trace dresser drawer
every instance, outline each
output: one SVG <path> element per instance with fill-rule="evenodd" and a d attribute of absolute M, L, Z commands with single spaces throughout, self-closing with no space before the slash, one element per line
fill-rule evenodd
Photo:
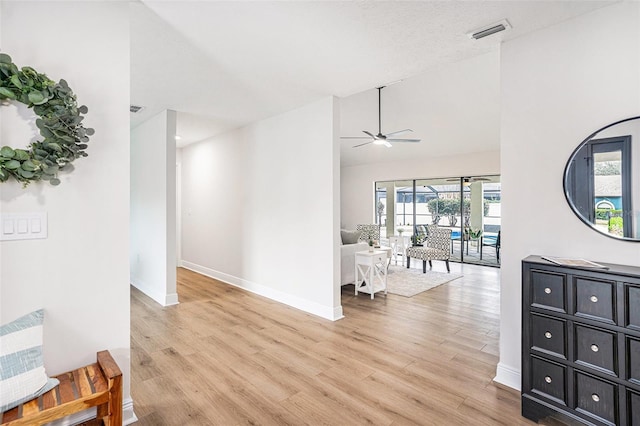
<path fill-rule="evenodd" d="M 612 383 L 584 374 L 580 372 L 576 372 L 575 376 L 576 394 L 576 410 L 595 418 L 600 421 L 613 425 L 617 424 L 617 409 L 618 405 L 617 398 L 617 387 Z"/>
<path fill-rule="evenodd" d="M 640 330 L 640 286 L 628 284 L 625 284 L 625 306 L 629 308 L 626 311 L 625 326 L 633 329 Z"/>
<path fill-rule="evenodd" d="M 637 384 L 640 384 L 640 340 L 635 338 L 627 337 L 626 342 L 626 350 L 627 372 L 627 380 L 628 380 Z"/>
<path fill-rule="evenodd" d="M 566 358 L 565 321 L 548 317 L 543 315 L 531 314 L 531 348 L 545 352 L 559 357 Z"/>
<path fill-rule="evenodd" d="M 566 406 L 566 369 L 564 366 L 535 357 L 531 357 L 531 392 L 545 397 L 560 403 Z"/>
<path fill-rule="evenodd" d="M 632 391 L 627 391 L 628 416 L 628 425 L 640 425 L 640 394 Z"/>
<path fill-rule="evenodd" d="M 564 312 L 566 312 L 565 297 L 566 275 L 539 271 L 533 271 L 531 274 L 531 301 L 532 305 Z"/>
<path fill-rule="evenodd" d="M 618 375 L 617 354 L 617 336 L 615 333 L 582 325 L 575 324 L 575 362 L 581 364 L 596 368 L 612 375 Z"/>
<path fill-rule="evenodd" d="M 615 323 L 616 302 L 615 293 L 615 282 L 603 281 L 581 277 L 576 277 L 574 281 L 575 299 L 575 314 L 579 316 L 585 316 L 611 323 Z"/>

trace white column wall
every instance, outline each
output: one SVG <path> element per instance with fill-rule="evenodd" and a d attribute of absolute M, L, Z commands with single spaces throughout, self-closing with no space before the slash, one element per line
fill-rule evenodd
<path fill-rule="evenodd" d="M 596 261 L 640 265 L 640 244 L 614 240 L 589 229 L 570 210 L 563 193 L 563 170 L 572 151 L 591 133 L 609 123 L 639 114 L 640 108 L 640 4 L 632 2 L 616 4 L 505 43 L 501 51 L 502 109 L 501 140 L 502 174 L 502 242 L 500 360 L 496 380 L 515 388 L 520 388 L 521 350 L 521 259 L 532 254 L 586 258 Z"/>
<path fill-rule="evenodd" d="M 131 199 L 130 216 L 131 220 L 130 247 L 130 268 L 131 284 L 164 306 L 178 304 L 178 297 L 176 291 L 176 151 L 175 140 L 176 118 L 175 111 L 165 110 L 139 125 L 131 131 Z"/>
<path fill-rule="evenodd" d="M 2 13 L 0 24 L 1 50 L 9 54 L 19 66 L 30 66 L 56 80 L 64 78 L 76 94 L 80 103 L 88 106 L 85 124 L 96 131 L 89 144 L 88 157 L 77 160 L 73 172 L 59 175 L 62 182 L 57 188 L 45 183 L 32 184 L 24 190 L 17 182 L 0 183 L 0 211 L 5 212 L 46 212 L 48 216 L 48 239 L 0 242 L 0 322 L 5 323 L 38 308 L 45 309 L 44 338 L 44 358 L 47 374 L 57 374 L 95 361 L 97 351 L 108 349 L 124 373 L 124 419 L 127 424 L 135 419 L 130 396 L 129 285 L 128 267 L 129 195 L 129 38 L 128 4 L 119 2 L 0 2 Z M 1 107 L 0 145 L 24 147 L 36 136 L 32 111 L 24 108 L 25 117 L 19 117 L 13 104 Z"/>
<path fill-rule="evenodd" d="M 336 319 L 342 316 L 339 293 L 339 157 L 337 133 L 339 116 L 337 102 L 332 96 L 308 105 L 182 149 L 182 265 L 191 269 L 325 318 Z"/>

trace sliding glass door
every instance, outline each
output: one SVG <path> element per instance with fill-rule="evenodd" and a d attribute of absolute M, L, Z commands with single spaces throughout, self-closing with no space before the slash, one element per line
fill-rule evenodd
<path fill-rule="evenodd" d="M 453 261 L 499 266 L 500 233 L 500 176 L 476 176 L 435 179 L 421 179 L 401 181 L 376 182 L 376 223 L 381 224 L 381 236 L 410 235 L 413 244 L 422 244 L 427 232 L 427 225 L 431 225 L 451 229 L 451 255 Z"/>

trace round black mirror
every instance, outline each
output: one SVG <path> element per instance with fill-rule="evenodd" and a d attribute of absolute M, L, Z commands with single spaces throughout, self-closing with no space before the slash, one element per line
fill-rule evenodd
<path fill-rule="evenodd" d="M 632 153 L 640 150 L 640 147 L 633 148 L 633 143 L 640 141 L 640 116 L 619 121 L 603 127 L 589 136 L 576 148 L 565 167 L 564 178 L 565 195 L 571 208 L 582 221 L 593 229 L 610 237 L 625 240 L 640 241 L 640 153 Z"/>

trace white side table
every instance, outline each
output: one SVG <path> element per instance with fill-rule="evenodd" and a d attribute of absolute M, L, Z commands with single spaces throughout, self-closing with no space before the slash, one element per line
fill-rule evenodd
<path fill-rule="evenodd" d="M 355 253 L 355 294 L 362 292 L 370 294 L 373 300 L 375 292 L 384 291 L 387 295 L 387 269 L 388 265 L 387 258 L 387 250 L 375 250 L 371 252 L 367 251 L 360 251 Z"/>
<path fill-rule="evenodd" d="M 403 266 L 405 265 L 406 249 L 408 245 L 409 236 L 390 236 L 389 240 L 392 250 L 392 254 L 395 266 L 398 264 L 398 256 L 402 257 L 401 258 L 401 265 Z"/>

